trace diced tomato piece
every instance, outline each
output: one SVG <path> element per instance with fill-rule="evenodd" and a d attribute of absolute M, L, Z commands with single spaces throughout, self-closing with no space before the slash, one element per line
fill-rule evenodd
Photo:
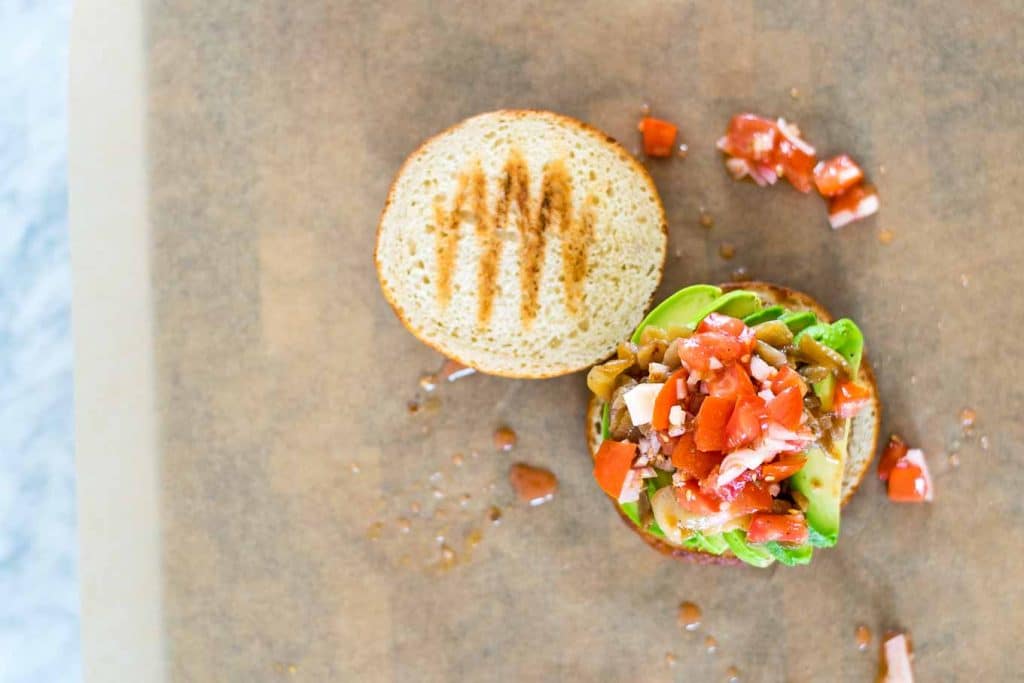
<path fill-rule="evenodd" d="M 696 427 L 694 435 L 695 443 L 698 449 L 705 452 L 720 451 L 724 450 L 726 446 L 726 428 L 733 410 L 734 402 L 728 399 L 714 396 L 707 396 L 704 400 L 696 417 Z"/>
<path fill-rule="evenodd" d="M 816 164 L 816 158 L 788 140 L 784 136 L 780 141 L 776 152 L 778 163 L 782 168 L 783 174 L 790 183 L 800 192 L 809 193 L 813 187 L 813 170 Z"/>
<path fill-rule="evenodd" d="M 745 342 L 719 332 L 704 332 L 692 336 L 682 341 L 678 346 L 678 352 L 681 359 L 692 370 L 705 373 L 711 369 L 711 357 L 716 358 L 723 366 L 738 359 L 749 352 Z"/>
<path fill-rule="evenodd" d="M 842 381 L 836 387 L 833 400 L 833 410 L 840 418 L 852 418 L 871 403 L 871 392 L 867 387 L 851 381 Z"/>
<path fill-rule="evenodd" d="M 684 387 L 689 372 L 683 368 L 670 375 L 657 395 L 653 410 L 651 425 L 655 430 L 664 431 L 669 430 L 669 414 L 672 406 L 677 405 L 681 399 L 678 392 L 678 382 L 684 382 Z"/>
<path fill-rule="evenodd" d="M 775 514 L 759 512 L 752 516 L 747 533 L 747 541 L 753 543 L 763 543 L 774 541 L 785 543 L 802 544 L 808 540 L 809 532 L 807 522 L 802 514 Z"/>
<path fill-rule="evenodd" d="M 737 363 L 733 363 L 713 373 L 706 382 L 709 395 L 722 398 L 735 399 L 740 396 L 754 396 L 756 392 L 749 376 L 742 366 Z"/>
<path fill-rule="evenodd" d="M 921 468 L 904 460 L 900 460 L 891 470 L 888 481 L 888 497 L 895 502 L 922 502 L 926 499 L 927 487 L 927 481 Z"/>
<path fill-rule="evenodd" d="M 784 389 L 767 402 L 768 418 L 791 430 L 797 429 L 800 425 L 803 412 L 803 401 L 798 388 L 791 386 Z"/>
<path fill-rule="evenodd" d="M 699 324 L 696 330 L 698 333 L 709 332 L 720 332 L 733 337 L 739 338 L 743 331 L 747 329 L 742 320 L 719 313 L 713 312 L 705 317 Z"/>
<path fill-rule="evenodd" d="M 818 163 L 814 168 L 814 181 L 820 194 L 825 197 L 833 197 L 842 193 L 860 182 L 864 176 L 862 169 L 845 153 L 829 160 Z"/>
<path fill-rule="evenodd" d="M 661 453 L 668 456 L 671 456 L 678 442 L 678 437 L 659 437 L 661 444 Z"/>
<path fill-rule="evenodd" d="M 800 471 L 806 463 L 807 457 L 799 453 L 787 452 L 779 455 L 775 461 L 761 465 L 761 473 L 764 480 L 771 482 L 778 482 L 790 477 Z"/>
<path fill-rule="evenodd" d="M 731 450 L 752 442 L 759 438 L 762 433 L 762 423 L 767 419 L 767 412 L 765 402 L 760 396 L 743 396 L 737 399 L 735 407 L 730 416 L 725 428 L 726 449 Z"/>
<path fill-rule="evenodd" d="M 862 185 L 857 185 L 830 200 L 828 212 L 830 225 L 833 229 L 837 229 L 856 221 L 874 214 L 879 210 L 880 204 L 877 193 L 873 187 Z"/>
<path fill-rule="evenodd" d="M 881 481 L 887 481 L 893 468 L 906 454 L 908 450 L 908 446 L 898 434 L 892 434 L 888 443 L 879 461 L 877 469 L 878 477 Z"/>
<path fill-rule="evenodd" d="M 719 148 L 731 156 L 764 163 L 774 166 L 774 151 L 780 134 L 775 122 L 749 113 L 735 115 L 730 122 L 725 136 L 718 143 Z"/>
<path fill-rule="evenodd" d="M 737 516 L 772 509 L 772 500 L 769 485 L 759 481 L 750 481 L 743 486 L 729 504 L 729 511 Z"/>
<path fill-rule="evenodd" d="M 699 480 L 705 478 L 715 466 L 721 462 L 722 456 L 719 452 L 705 452 L 698 449 L 692 433 L 685 433 L 678 440 L 671 456 L 673 466 L 686 478 Z"/>
<path fill-rule="evenodd" d="M 771 390 L 777 394 L 785 390 L 785 388 L 792 387 L 797 388 L 801 396 L 805 396 L 808 390 L 807 384 L 803 377 L 789 366 L 784 366 L 779 368 L 778 372 L 772 380 Z"/>
<path fill-rule="evenodd" d="M 641 120 L 639 127 L 642 133 L 644 151 L 646 155 L 656 157 L 667 157 L 672 155 L 675 140 L 677 133 L 677 126 L 669 122 L 651 117 L 646 117 Z"/>
<path fill-rule="evenodd" d="M 612 498 L 618 499 L 622 490 L 622 487 L 637 452 L 637 445 L 629 442 L 620 442 L 608 439 L 603 441 L 595 457 L 594 470 L 594 475 L 600 487 Z"/>
<path fill-rule="evenodd" d="M 687 481 L 681 486 L 675 487 L 674 491 L 677 502 L 686 511 L 698 514 L 710 514 L 719 512 L 721 501 L 712 494 L 704 491 L 693 481 Z"/>

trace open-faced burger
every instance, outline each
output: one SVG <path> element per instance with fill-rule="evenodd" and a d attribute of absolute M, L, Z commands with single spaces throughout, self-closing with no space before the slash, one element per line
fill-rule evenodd
<path fill-rule="evenodd" d="M 777 561 L 787 565 L 808 564 L 815 547 L 830 547 L 838 541 L 841 508 L 860 482 L 875 452 L 880 415 L 876 389 L 859 328 L 851 319 L 833 320 L 810 296 L 766 283 L 748 282 L 723 286 L 695 285 L 681 290 L 656 307 L 617 351 L 616 357 L 591 369 L 587 381 L 594 395 L 588 413 L 588 433 L 597 483 L 613 500 L 622 518 L 652 546 L 667 554 L 700 561 L 749 564 L 763 568 Z"/>

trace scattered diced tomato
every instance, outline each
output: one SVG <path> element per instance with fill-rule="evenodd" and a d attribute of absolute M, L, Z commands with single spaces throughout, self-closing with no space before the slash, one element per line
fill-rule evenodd
<path fill-rule="evenodd" d="M 708 396 L 704 400 L 696 417 L 696 427 L 694 435 L 696 445 L 699 450 L 707 452 L 724 450 L 726 446 L 726 428 L 733 410 L 733 400 L 712 396 Z"/>
<path fill-rule="evenodd" d="M 801 396 L 805 396 L 808 390 L 806 382 L 799 373 L 788 366 L 782 366 L 772 380 L 771 388 L 776 394 L 780 393 L 789 387 L 793 387 L 797 388 Z"/>
<path fill-rule="evenodd" d="M 783 480 L 792 476 L 801 470 L 806 463 L 807 459 L 803 454 L 791 452 L 787 452 L 779 455 L 776 460 L 761 466 L 761 473 L 764 480 L 771 482 L 777 482 Z"/>
<path fill-rule="evenodd" d="M 670 375 L 659 392 L 655 400 L 651 422 L 653 428 L 660 431 L 665 431 L 669 429 L 669 415 L 671 407 L 679 403 L 678 386 L 679 381 L 685 383 L 688 373 L 686 369 L 680 369 Z"/>
<path fill-rule="evenodd" d="M 878 478 L 882 481 L 887 481 L 892 470 L 895 466 L 906 454 L 908 450 L 908 446 L 898 434 L 892 434 L 888 443 L 879 461 L 877 470 L 878 474 Z"/>
<path fill-rule="evenodd" d="M 767 402 L 768 418 L 791 430 L 797 429 L 800 425 L 803 414 L 803 400 L 798 388 L 789 385 Z"/>
<path fill-rule="evenodd" d="M 729 504 L 729 511 L 737 516 L 771 509 L 773 501 L 769 485 L 759 481 L 750 481 L 743 486 Z"/>
<path fill-rule="evenodd" d="M 842 381 L 836 387 L 833 399 L 833 409 L 840 418 L 852 418 L 871 403 L 871 391 L 866 387 L 853 381 Z"/>
<path fill-rule="evenodd" d="M 650 117 L 646 117 L 641 120 L 640 127 L 642 134 L 644 151 L 646 155 L 656 157 L 667 157 L 672 155 L 675 140 L 677 133 L 677 127 L 670 122 Z"/>
<path fill-rule="evenodd" d="M 595 457 L 594 470 L 594 476 L 601 488 L 610 496 L 617 499 L 622 491 L 622 487 L 637 451 L 637 445 L 629 442 L 620 442 L 608 439 L 602 442 Z"/>
<path fill-rule="evenodd" d="M 706 382 L 709 395 L 722 398 L 735 399 L 740 396 L 747 395 L 751 396 L 757 394 L 749 376 L 742 366 L 736 363 L 732 363 L 727 366 L 713 373 Z"/>
<path fill-rule="evenodd" d="M 777 514 L 758 512 L 752 516 L 747 533 L 747 541 L 754 543 L 763 543 L 774 541 L 785 543 L 802 544 L 808 540 L 809 532 L 807 523 L 803 515 L 798 513 L 788 514 Z"/>
<path fill-rule="evenodd" d="M 687 481 L 683 485 L 675 487 L 674 491 L 677 502 L 686 511 L 697 514 L 710 514 L 718 512 L 721 501 L 712 494 L 704 491 L 693 481 Z"/>
<path fill-rule="evenodd" d="M 921 502 L 925 500 L 927 489 L 927 482 L 921 468 L 911 464 L 902 458 L 890 472 L 888 482 L 888 497 L 895 502 Z"/>
<path fill-rule="evenodd" d="M 864 176 L 862 169 L 845 153 L 829 160 L 818 163 L 814 168 L 814 181 L 820 194 L 825 197 L 835 197 L 862 181 Z"/>
<path fill-rule="evenodd" d="M 696 446 L 693 434 L 688 432 L 682 435 L 678 440 L 671 456 L 672 463 L 683 476 L 689 479 L 704 479 L 715 466 L 719 464 L 722 458 L 721 454 L 717 452 L 706 452 L 699 450 Z"/>
<path fill-rule="evenodd" d="M 769 120 L 750 113 L 735 115 L 730 122 L 725 136 L 718 143 L 719 148 L 731 156 L 764 163 L 774 165 L 774 150 L 779 133 L 775 121 Z"/>
<path fill-rule="evenodd" d="M 739 338 L 743 331 L 747 329 L 742 320 L 729 316 L 714 312 L 705 317 L 699 324 L 696 331 L 699 333 L 706 332 L 720 332 L 733 337 Z"/>
<path fill-rule="evenodd" d="M 874 214 L 879 210 L 880 204 L 877 194 L 874 188 L 864 185 L 856 185 L 843 193 L 831 199 L 829 203 L 829 221 L 832 228 L 837 229 L 856 221 Z"/>
<path fill-rule="evenodd" d="M 737 399 L 735 407 L 730 416 L 725 428 L 726 449 L 731 450 L 750 443 L 759 438 L 762 433 L 762 424 L 767 416 L 765 402 L 760 396 L 743 396 Z"/>

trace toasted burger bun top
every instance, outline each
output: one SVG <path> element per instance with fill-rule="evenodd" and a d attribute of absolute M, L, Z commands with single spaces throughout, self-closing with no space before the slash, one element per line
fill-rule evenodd
<path fill-rule="evenodd" d="M 881 408 L 874 376 L 866 355 L 862 360 L 858 381 L 871 390 L 872 402 L 852 419 L 842 486 L 842 505 L 846 504 L 856 490 L 867 471 L 876 451 L 881 419 Z M 791 310 L 812 310 L 823 322 L 832 322 L 832 317 L 822 305 L 808 295 L 782 286 L 761 282 L 752 281 L 719 285 L 723 291 L 741 289 L 756 292 L 766 305 L 779 304 Z M 621 509 L 615 501 L 610 500 L 624 522 L 649 545 L 661 553 L 694 562 L 712 564 L 743 564 L 728 552 L 719 556 L 696 550 L 689 550 L 672 545 L 637 526 Z M 594 457 L 601 442 L 601 414 L 604 403 L 596 397 L 591 397 L 586 416 L 586 430 L 589 450 Z"/>
<path fill-rule="evenodd" d="M 382 290 L 403 323 L 415 336 L 444 354 L 486 373 L 514 377 L 548 377 L 577 371 L 605 358 L 638 325 L 660 280 L 666 252 L 666 218 L 654 184 L 644 168 L 612 138 L 574 119 L 544 111 L 504 110 L 475 116 L 426 141 L 403 165 L 393 183 L 379 223 L 375 258 Z"/>

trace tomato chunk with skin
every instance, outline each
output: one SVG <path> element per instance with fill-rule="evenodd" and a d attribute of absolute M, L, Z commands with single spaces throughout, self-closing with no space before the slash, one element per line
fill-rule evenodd
<path fill-rule="evenodd" d="M 695 443 L 698 449 L 705 452 L 720 451 L 726 449 L 726 428 L 733 410 L 734 402 L 728 399 L 712 396 L 707 396 L 701 405 L 696 417 L 696 428 L 694 434 Z"/>
<path fill-rule="evenodd" d="M 689 512 L 697 514 L 712 514 L 720 511 L 721 500 L 711 494 L 700 489 L 696 482 L 688 481 L 674 489 L 676 500 L 683 509 Z"/>
<path fill-rule="evenodd" d="M 721 462 L 722 456 L 720 452 L 706 452 L 698 449 L 692 433 L 685 433 L 677 441 L 671 456 L 671 462 L 686 479 L 703 479 L 710 473 L 713 468 Z"/>
<path fill-rule="evenodd" d="M 652 416 L 651 425 L 655 430 L 664 431 L 669 430 L 669 416 L 671 408 L 681 400 L 678 391 L 678 381 L 685 383 L 688 373 L 684 368 L 674 372 L 666 381 L 656 397 Z"/>
<path fill-rule="evenodd" d="M 775 461 L 761 465 L 761 473 L 764 480 L 770 482 L 776 482 L 781 481 L 792 476 L 801 470 L 807 462 L 807 457 L 799 453 L 787 452 L 779 455 Z"/>
<path fill-rule="evenodd" d="M 677 349 L 681 360 L 691 369 L 702 373 L 706 373 L 711 370 L 711 358 L 717 359 L 722 366 L 739 359 L 750 351 L 743 341 L 719 332 L 704 332 L 692 336 L 679 342 Z"/>
<path fill-rule="evenodd" d="M 902 460 L 894 466 L 889 474 L 888 485 L 888 497 L 895 502 L 922 502 L 926 499 L 927 483 L 921 468 Z"/>
<path fill-rule="evenodd" d="M 733 363 L 713 373 L 706 382 L 707 389 L 709 395 L 722 398 L 735 399 L 741 396 L 752 396 L 756 394 L 752 381 L 746 371 L 739 364 Z"/>
<path fill-rule="evenodd" d="M 650 117 L 644 117 L 640 123 L 640 129 L 642 133 L 644 151 L 646 155 L 654 157 L 667 157 L 672 155 L 678 128 L 670 122 Z"/>
<path fill-rule="evenodd" d="M 602 442 L 596 455 L 593 473 L 599 485 L 609 496 L 618 499 L 622 490 L 622 487 L 637 452 L 637 445 L 629 442 L 620 442 L 608 439 Z"/>
<path fill-rule="evenodd" d="M 807 542 L 809 534 L 807 522 L 802 514 L 775 514 L 759 512 L 752 516 L 747 533 L 747 541 L 754 543 L 766 543 L 772 541 L 795 544 L 803 544 Z"/>
<path fill-rule="evenodd" d="M 877 193 L 874 188 L 864 185 L 857 185 L 830 200 L 828 211 L 830 225 L 834 229 L 838 229 L 844 226 L 877 213 L 880 207 L 880 203 Z"/>
<path fill-rule="evenodd" d="M 742 515 L 771 509 L 773 500 L 768 485 L 760 481 L 750 481 L 742 488 L 730 502 L 728 509 L 732 514 Z"/>
<path fill-rule="evenodd" d="M 879 461 L 877 471 L 879 480 L 884 481 L 888 480 L 891 472 L 896 465 L 906 454 L 908 450 L 908 446 L 899 435 L 893 433 Z"/>
<path fill-rule="evenodd" d="M 739 338 L 743 332 L 747 328 L 741 319 L 714 312 L 705 317 L 699 324 L 696 331 L 699 333 L 708 332 L 720 332 L 733 337 Z"/>
<path fill-rule="evenodd" d="M 772 391 L 778 394 L 790 387 L 796 387 L 802 397 L 806 395 L 808 390 L 807 384 L 803 377 L 789 366 L 782 366 L 773 379 L 771 385 Z"/>
<path fill-rule="evenodd" d="M 803 193 L 809 193 L 813 188 L 813 170 L 816 164 L 816 158 L 788 140 L 783 138 L 776 153 L 778 163 L 782 168 L 784 177 L 799 191 Z"/>
<path fill-rule="evenodd" d="M 725 429 L 726 450 L 732 450 L 750 443 L 761 437 L 763 430 L 762 426 L 767 416 L 765 402 L 760 396 L 745 396 L 738 398 Z"/>
<path fill-rule="evenodd" d="M 852 418 L 871 403 L 871 392 L 867 387 L 851 381 L 843 381 L 838 384 L 835 391 L 833 401 L 833 411 L 841 418 Z"/>
<path fill-rule="evenodd" d="M 791 386 L 784 389 L 767 402 L 768 418 L 792 431 L 800 426 L 803 413 L 803 400 L 798 388 Z"/>
<path fill-rule="evenodd" d="M 813 169 L 814 181 L 819 193 L 824 197 L 835 197 L 861 182 L 864 177 L 862 169 L 847 154 L 843 154 L 826 161 L 819 162 Z"/>
<path fill-rule="evenodd" d="M 721 150 L 732 156 L 763 163 L 774 166 L 774 152 L 779 133 L 776 122 L 750 113 L 744 113 L 735 116 L 731 119 L 725 136 L 719 141 L 718 145 Z"/>

